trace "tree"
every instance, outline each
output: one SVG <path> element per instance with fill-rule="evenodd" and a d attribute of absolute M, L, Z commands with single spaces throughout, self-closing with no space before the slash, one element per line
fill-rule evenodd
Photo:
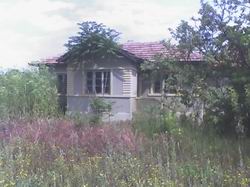
<path fill-rule="evenodd" d="M 185 54 L 188 55 L 194 51 L 198 51 L 202 54 L 207 65 L 205 71 L 185 71 L 190 77 L 198 76 L 201 84 L 198 85 L 196 81 L 192 83 L 195 93 L 200 96 L 206 104 L 206 114 L 205 119 L 207 123 L 212 123 L 222 133 L 235 133 L 242 132 L 250 136 L 250 52 L 250 3 L 246 0 L 214 0 L 210 2 L 201 1 L 201 7 L 198 18 L 192 18 L 196 26 L 192 26 L 187 22 L 182 21 L 176 30 L 172 30 L 172 35 L 178 42 L 178 49 L 188 52 Z M 197 94 L 197 90 L 200 92 Z M 199 87 L 202 89 L 197 89 Z"/>
<path fill-rule="evenodd" d="M 150 69 L 156 69 L 160 67 L 161 72 L 164 70 L 176 80 L 175 86 L 177 92 L 182 98 L 183 103 L 189 106 L 193 105 L 198 97 L 205 105 L 205 113 L 204 122 L 206 126 L 211 126 L 216 129 L 221 133 L 226 134 L 239 134 L 239 131 L 250 136 L 250 41 L 250 3 L 246 0 L 215 0 L 206 2 L 202 0 L 198 18 L 193 18 L 193 25 L 183 20 L 175 30 L 170 29 L 173 37 L 178 43 L 176 46 L 172 44 L 171 48 L 177 48 L 179 55 L 182 59 L 189 59 L 192 52 L 199 52 L 203 57 L 205 62 L 192 64 L 179 62 L 181 58 L 175 57 L 175 59 L 167 57 L 162 57 L 158 63 L 151 65 Z"/>
<path fill-rule="evenodd" d="M 119 37 L 120 33 L 119 33 L 113 29 L 107 28 L 105 25 L 96 23 L 97 22 L 81 22 L 83 23 L 78 23 L 80 31 L 79 31 L 77 36 L 74 36 L 70 37 L 68 43 L 64 45 L 67 47 L 67 52 L 58 60 L 61 61 L 75 63 L 82 63 L 83 61 L 87 61 L 99 58 L 106 58 L 110 56 L 114 56 L 117 55 L 118 46 L 117 41 Z"/>
<path fill-rule="evenodd" d="M 26 70 L 22 71 L 16 70 L 10 70 L 0 75 L 0 120 L 3 119 L 25 117 L 51 117 L 56 116 L 60 113 L 57 99 L 58 95 L 57 94 L 56 83 L 54 75 L 49 72 L 47 68 L 43 67 L 38 70 Z"/>
<path fill-rule="evenodd" d="M 203 54 L 206 60 L 214 64 L 225 64 L 230 66 L 234 66 L 249 68 L 250 64 L 249 60 L 250 58 L 249 54 L 250 46 L 250 30 L 249 26 L 250 22 L 250 15 L 249 11 L 250 7 L 250 4 L 248 0 L 213 0 L 212 3 L 201 1 L 201 8 L 199 11 L 199 18 L 193 18 L 193 20 L 197 26 L 195 27 L 190 26 L 188 22 L 182 21 L 175 31 L 172 30 L 173 37 L 179 42 L 179 47 L 188 49 L 188 52 L 192 52 L 193 50 L 197 50 Z"/>

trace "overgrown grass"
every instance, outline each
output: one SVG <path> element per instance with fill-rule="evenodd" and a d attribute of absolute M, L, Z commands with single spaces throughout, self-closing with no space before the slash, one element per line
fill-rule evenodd
<path fill-rule="evenodd" d="M 116 186 L 250 186 L 250 169 L 249 140 L 242 141 L 223 139 L 213 135 L 206 134 L 194 127 L 180 125 L 178 133 L 159 133 L 149 138 L 142 133 L 132 130 L 131 126 L 127 124 L 92 126 L 76 126 L 72 121 L 64 120 L 39 120 L 21 120 L 5 122 L 1 124 L 0 175 L 0 186 L 7 186 Z"/>
<path fill-rule="evenodd" d="M 195 122 L 186 118 L 177 118 L 176 114 L 156 109 L 151 109 L 145 113 L 137 114 L 132 124 L 104 124 L 94 125 L 89 122 L 89 116 L 83 117 L 80 113 L 73 116 L 58 119 L 58 110 L 55 80 L 45 68 L 38 71 L 10 71 L 0 76 L 0 186 L 8 187 L 15 186 L 25 187 L 42 186 L 54 187 L 107 186 L 190 186 L 250 186 L 250 143 L 248 139 L 241 139 L 220 137 L 213 131 L 198 127 Z"/>
<path fill-rule="evenodd" d="M 147 136 L 152 138 L 155 134 L 166 133 L 178 133 L 180 130 L 179 124 L 178 124 L 176 116 L 173 112 L 168 112 L 157 107 L 150 107 L 145 109 L 145 111 L 134 114 L 133 126 L 134 130 L 139 131 L 137 132 L 142 132 Z"/>

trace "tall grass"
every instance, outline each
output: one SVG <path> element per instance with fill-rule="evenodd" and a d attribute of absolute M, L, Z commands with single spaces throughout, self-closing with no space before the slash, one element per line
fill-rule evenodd
<path fill-rule="evenodd" d="M 11 121 L 5 122 L 1 124 L 0 138 L 1 140 L 0 153 L 0 186 L 7 186 L 116 186 L 223 186 L 250 186 L 250 168 L 249 141 L 245 140 L 241 142 L 234 140 L 230 140 L 223 138 L 208 136 L 199 130 L 192 127 L 186 127 L 180 126 L 179 133 L 160 133 L 148 138 L 142 133 L 134 132 L 128 124 L 121 124 L 113 125 L 109 124 L 100 126 L 75 126 L 74 122 L 63 120 L 48 120 L 35 120 L 29 121 L 25 120 Z"/>
<path fill-rule="evenodd" d="M 136 115 L 133 125 L 134 131 L 139 134 L 144 134 L 151 140 L 146 142 L 143 147 L 147 146 L 147 151 L 144 149 L 144 155 L 148 155 L 154 161 L 156 157 L 160 165 L 169 181 L 173 181 L 176 186 L 250 186 L 250 147 L 249 149 L 250 139 L 238 139 L 235 137 L 220 137 L 215 131 L 206 129 L 200 126 L 196 125 L 194 121 L 184 116 L 178 118 L 172 113 L 166 113 L 156 108 L 151 108 L 150 110 Z M 145 153 L 149 151 L 149 154 Z"/>

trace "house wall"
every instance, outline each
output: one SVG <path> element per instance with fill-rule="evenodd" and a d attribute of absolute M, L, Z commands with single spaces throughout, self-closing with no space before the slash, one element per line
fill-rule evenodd
<path fill-rule="evenodd" d="M 177 96 L 171 96 L 164 98 L 164 106 L 170 111 L 175 111 L 175 113 L 177 117 L 181 115 L 182 114 L 186 114 L 184 115 L 189 116 L 196 117 L 196 118 L 200 124 L 201 123 L 203 119 L 204 111 L 204 104 L 197 98 L 193 106 L 189 107 L 188 107 L 181 103 L 181 98 Z M 160 108 L 162 105 L 161 98 L 159 97 L 141 97 L 136 99 L 136 109 L 137 113 L 144 112 L 148 112 L 153 108 Z"/>
<path fill-rule="evenodd" d="M 139 76 L 138 75 L 137 67 L 129 61 L 125 59 L 110 59 L 112 60 L 100 61 L 89 64 L 86 64 L 84 68 L 69 67 L 63 66 L 58 66 L 53 70 L 57 73 L 67 73 L 67 112 L 79 112 L 86 113 L 91 112 L 90 104 L 92 99 L 94 98 L 93 95 L 88 95 L 85 93 L 86 87 L 86 70 L 97 70 L 106 69 L 111 71 L 111 95 L 98 95 L 106 101 L 112 103 L 112 108 L 110 120 L 131 120 L 134 112 L 141 112 L 146 110 L 151 107 L 159 107 L 161 104 L 161 96 L 154 95 L 150 94 L 150 90 L 151 84 L 150 78 Z M 176 110 L 180 113 L 191 113 L 195 111 L 200 111 L 201 105 L 197 105 L 197 107 L 193 108 L 188 108 L 181 104 L 180 103 L 180 98 L 172 95 L 173 96 L 168 96 L 167 100 L 165 104 L 170 107 L 174 106 Z"/>
<path fill-rule="evenodd" d="M 113 79 L 112 84 L 114 85 L 112 89 L 113 96 L 114 95 L 123 95 L 123 85 L 124 77 L 124 73 L 122 69 L 113 69 L 112 73 L 113 75 Z"/>
<path fill-rule="evenodd" d="M 93 95 L 88 95 L 86 92 L 86 71 L 95 70 L 110 70 L 111 74 L 111 95 L 96 95 L 99 97 L 103 97 L 105 101 L 112 103 L 112 113 L 111 120 L 128 120 L 132 119 L 132 114 L 136 109 L 136 103 L 135 99 L 137 96 L 137 69 L 135 65 L 130 61 L 124 58 L 116 58 L 118 59 L 101 60 L 94 62 L 85 64 L 84 67 L 78 68 L 72 66 L 68 66 L 67 71 L 67 79 L 68 83 L 67 90 L 67 112 L 81 112 L 86 113 L 90 112 L 90 105 Z"/>
<path fill-rule="evenodd" d="M 134 98 L 124 97 L 119 98 L 117 97 L 100 97 L 102 98 L 107 102 L 111 103 L 112 105 L 111 116 L 110 114 L 109 120 L 113 121 L 124 120 L 130 120 L 132 119 L 132 115 L 131 108 L 133 105 Z M 86 114 L 91 113 L 91 109 L 90 104 L 93 98 L 95 97 L 91 96 L 69 96 L 68 99 L 68 111 L 69 113 L 74 112 L 81 112 Z"/>
<path fill-rule="evenodd" d="M 158 107 L 158 108 L 162 106 L 162 104 L 167 108 L 173 110 L 171 111 L 176 111 L 176 115 L 183 114 L 189 115 L 193 114 L 195 115 L 199 118 L 197 119 L 202 119 L 204 110 L 202 102 L 197 99 L 192 107 L 188 107 L 181 103 L 181 97 L 170 93 L 165 95 L 163 99 L 161 94 L 154 94 L 150 92 L 151 86 L 151 84 L 150 77 L 146 77 L 142 75 L 139 75 L 138 82 L 139 80 L 139 85 L 138 96 L 136 99 L 136 112 L 142 112 L 149 111 L 150 108 Z"/>

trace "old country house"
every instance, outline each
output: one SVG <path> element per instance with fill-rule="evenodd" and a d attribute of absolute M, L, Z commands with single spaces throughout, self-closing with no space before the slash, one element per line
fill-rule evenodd
<path fill-rule="evenodd" d="M 140 64 L 146 60 L 149 61 L 154 61 L 154 56 L 162 54 L 169 53 L 163 44 L 159 42 L 138 43 L 134 42 L 129 42 L 122 45 L 121 49 L 122 49 L 121 57 L 97 60 L 90 63 L 85 64 L 83 68 L 77 68 L 72 64 L 59 61 L 55 58 L 47 59 L 40 62 L 40 64 L 44 64 L 52 68 L 57 75 L 59 83 L 58 88 L 58 92 L 64 101 L 65 108 L 67 112 L 78 112 L 87 113 L 91 111 L 90 103 L 93 98 L 97 96 L 102 98 L 106 101 L 112 103 L 111 120 L 131 120 L 133 114 L 138 108 L 140 102 L 149 102 L 160 97 L 163 89 L 163 82 L 160 80 L 152 80 L 143 78 L 140 68 Z M 200 55 L 198 53 L 194 53 L 189 57 L 189 61 L 198 62 L 202 60 Z"/>

